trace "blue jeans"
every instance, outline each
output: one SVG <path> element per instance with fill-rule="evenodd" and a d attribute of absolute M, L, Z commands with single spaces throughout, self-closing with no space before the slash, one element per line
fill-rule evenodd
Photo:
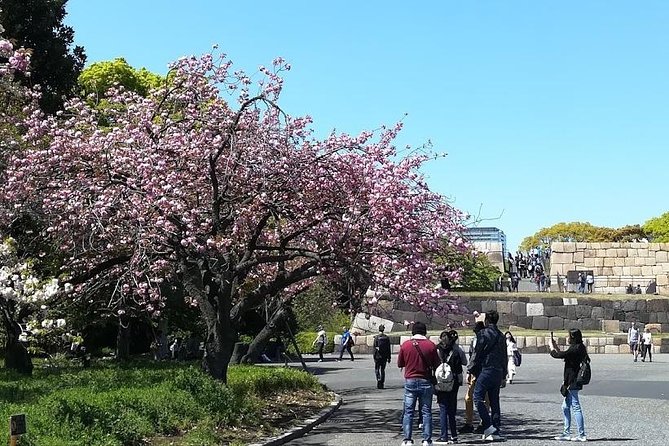
<path fill-rule="evenodd" d="M 423 431 L 423 441 L 431 442 L 432 430 L 432 416 L 431 411 L 433 392 L 433 386 L 427 379 L 410 378 L 405 380 L 405 385 L 403 426 L 404 440 L 412 440 L 412 423 L 416 402 L 419 402 L 420 411 L 422 415 Z"/>
<path fill-rule="evenodd" d="M 474 403 L 476 407 L 484 429 L 492 425 L 499 430 L 501 423 L 501 416 L 499 396 L 501 383 L 504 378 L 502 369 L 490 368 L 484 368 L 477 377 L 473 395 Z M 485 402 L 486 393 L 488 395 L 492 417 L 488 412 Z"/>
<path fill-rule="evenodd" d="M 571 436 L 571 414 L 573 413 L 578 429 L 579 436 L 585 436 L 584 419 L 582 409 L 580 404 L 578 390 L 569 390 L 569 391 L 563 402 L 562 407 L 564 419 L 564 433 Z"/>

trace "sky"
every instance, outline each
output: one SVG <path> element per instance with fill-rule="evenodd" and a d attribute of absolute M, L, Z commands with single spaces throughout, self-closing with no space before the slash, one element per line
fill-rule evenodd
<path fill-rule="evenodd" d="M 326 1 L 301 0 L 238 2 L 214 0 L 166 1 L 132 0 L 68 0 L 66 23 L 75 29 L 75 43 L 85 47 L 89 63 L 123 57 L 132 65 L 165 74 L 168 63 L 182 56 L 209 52 L 215 43 L 240 68 L 250 74 L 280 55 L 290 63 L 280 104 L 289 115 L 312 115 L 316 133 L 323 136 L 333 130 L 355 133 L 404 120 L 404 129 L 397 140 L 397 147 L 431 145 L 434 151 L 448 155 L 429 163 L 424 170 L 430 188 L 448 197 L 454 206 L 473 215 L 471 225 L 500 227 L 507 235 L 507 247 L 513 251 L 523 238 L 558 222 L 581 221 L 608 227 L 642 223 L 669 210 L 669 196 L 664 175 L 669 174 L 669 3 L 665 1 L 475 1 Z"/>

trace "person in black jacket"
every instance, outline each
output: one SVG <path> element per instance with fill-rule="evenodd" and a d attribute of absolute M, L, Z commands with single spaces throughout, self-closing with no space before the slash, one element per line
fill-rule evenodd
<path fill-rule="evenodd" d="M 377 382 L 377 389 L 384 389 L 385 377 L 385 372 L 386 364 L 391 362 L 391 352 L 390 341 L 387 335 L 384 334 L 385 328 L 384 324 L 378 327 L 380 334 L 374 338 L 374 351 L 373 356 L 375 364 L 375 371 Z"/>
<path fill-rule="evenodd" d="M 449 424 L 451 433 L 450 439 L 451 443 L 457 442 L 457 432 L 455 419 L 457 408 L 457 396 L 459 388 L 463 381 L 463 367 L 462 358 L 456 346 L 458 334 L 455 330 L 446 330 L 441 333 L 437 351 L 441 362 L 449 365 L 454 378 L 453 387 L 451 391 L 437 391 L 437 401 L 440 411 L 440 434 L 438 442 L 446 442 L 449 440 L 448 436 Z"/>
<path fill-rule="evenodd" d="M 487 441 L 494 441 L 503 440 L 500 434 L 501 414 L 499 396 L 500 388 L 506 384 L 507 366 L 508 366 L 505 335 L 496 327 L 499 317 L 498 311 L 488 311 L 485 316 L 486 327 L 478 332 L 473 354 L 468 365 L 468 372 L 477 377 L 473 393 L 475 405 L 481 419 L 483 431 L 482 440 Z M 490 412 L 489 414 L 485 403 L 486 393 L 490 402 Z"/>
<path fill-rule="evenodd" d="M 583 342 L 581 330 L 576 329 L 569 330 L 569 346 L 567 350 L 563 351 L 559 351 L 556 341 L 552 338 L 550 347 L 551 349 L 550 354 L 553 358 L 564 359 L 563 384 L 561 390 L 564 400 L 562 406 L 564 418 L 564 429 L 563 434 L 554 439 L 561 441 L 587 441 L 585 430 L 583 413 L 579 398 L 579 391 L 583 386 L 577 382 L 577 378 L 581 365 L 585 361 L 589 361 L 589 357 L 585 346 Z M 571 438 L 571 416 L 573 414 L 578 428 L 578 436 Z"/>

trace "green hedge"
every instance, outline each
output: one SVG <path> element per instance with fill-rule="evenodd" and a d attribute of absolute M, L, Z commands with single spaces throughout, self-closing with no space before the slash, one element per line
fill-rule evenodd
<path fill-rule="evenodd" d="M 4 403 L 0 408 L 0 418 L 7 420 L 10 414 L 26 413 L 29 433 L 20 438 L 20 446 L 112 446 L 145 444 L 145 438 L 157 435 L 171 435 L 201 426 L 222 427 L 257 423 L 264 396 L 271 393 L 301 389 L 321 390 L 321 386 L 315 378 L 298 370 L 248 366 L 234 366 L 229 369 L 228 386 L 213 380 L 193 365 L 169 363 L 136 363 L 130 368 L 107 366 L 85 370 L 75 369 L 51 372 L 36 368 L 33 378 L 26 378 L 4 370 L 0 370 L 0 400 Z"/>
<path fill-rule="evenodd" d="M 317 347 L 312 345 L 313 342 L 316 338 L 318 332 L 300 332 L 294 335 L 301 353 L 306 354 L 313 354 L 317 353 Z M 327 332 L 328 341 L 324 349 L 324 353 L 332 353 L 334 350 L 334 336 L 338 333 L 331 332 Z M 287 350 L 289 354 L 295 354 L 295 349 L 290 341 Z"/>

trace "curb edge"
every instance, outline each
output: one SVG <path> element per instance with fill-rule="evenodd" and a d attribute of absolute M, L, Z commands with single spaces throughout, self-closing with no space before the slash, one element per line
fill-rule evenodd
<path fill-rule="evenodd" d="M 286 443 L 292 440 L 303 436 L 317 426 L 321 424 L 325 421 L 341 406 L 343 399 L 340 395 L 335 393 L 335 399 L 331 402 L 329 407 L 325 408 L 314 417 L 301 421 L 299 425 L 289 430 L 278 436 L 269 438 L 264 441 L 250 444 L 249 446 L 278 446 Z"/>

